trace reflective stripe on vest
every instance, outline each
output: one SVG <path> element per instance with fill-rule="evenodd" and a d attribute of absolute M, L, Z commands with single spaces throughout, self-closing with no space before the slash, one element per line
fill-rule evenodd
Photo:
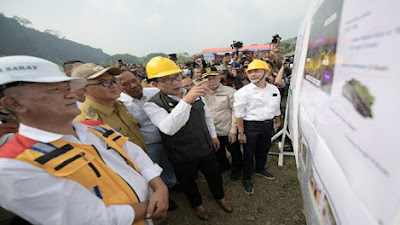
<path fill-rule="evenodd" d="M 81 144 L 59 140 L 49 143 L 38 142 L 17 156 L 16 159 L 32 164 L 45 170 L 50 174 L 60 177 L 64 177 L 78 182 L 102 200 L 105 205 L 126 204 L 134 204 L 139 202 L 137 195 L 131 186 L 121 177 L 107 166 L 102 160 L 95 147 L 91 145 Z M 123 150 L 123 144 L 129 139 L 120 135 L 105 125 L 88 127 L 89 130 L 107 143 L 107 145 L 120 154 L 130 166 L 139 172 L 138 168 Z M 133 224 L 144 225 L 145 223 L 144 219 Z"/>

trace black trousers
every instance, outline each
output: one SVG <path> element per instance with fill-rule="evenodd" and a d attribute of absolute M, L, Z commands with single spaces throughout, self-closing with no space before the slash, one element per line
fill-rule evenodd
<path fill-rule="evenodd" d="M 240 149 L 240 145 L 238 141 L 234 142 L 233 144 L 229 143 L 229 139 L 228 136 L 218 136 L 218 138 L 220 142 L 220 147 L 215 153 L 219 164 L 219 168 L 223 171 L 225 171 L 223 170 L 230 167 L 230 165 L 228 159 L 226 155 L 226 151 L 227 149 L 230 153 L 232 157 L 232 169 L 238 171 L 242 170 L 242 153 Z"/>
<path fill-rule="evenodd" d="M 243 180 L 250 180 L 253 171 L 254 157 L 255 159 L 255 171 L 259 171 L 264 170 L 267 158 L 271 143 L 271 135 L 273 127 L 273 120 L 269 120 L 265 121 L 244 121 L 244 132 L 248 141 L 244 144 L 243 159 Z"/>
<path fill-rule="evenodd" d="M 207 181 L 209 188 L 213 195 L 215 199 L 220 199 L 224 198 L 224 192 L 222 184 L 222 179 L 221 174 L 218 168 L 218 163 L 214 152 L 210 152 L 207 156 L 194 160 L 186 162 L 180 163 L 173 163 L 173 165 L 176 177 L 183 187 L 184 193 L 191 206 L 194 207 L 200 206 L 202 203 L 202 198 L 198 190 L 197 184 L 195 180 L 198 174 L 198 169 L 203 173 L 205 178 Z"/>

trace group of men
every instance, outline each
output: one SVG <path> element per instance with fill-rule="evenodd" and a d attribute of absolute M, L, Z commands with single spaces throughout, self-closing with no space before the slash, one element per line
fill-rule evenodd
<path fill-rule="evenodd" d="M 147 79 L 153 83 L 154 88 L 143 88 L 139 77 L 127 70 L 123 71 L 115 67 L 104 67 L 90 63 L 74 62 L 66 74 L 55 64 L 39 58 L 24 56 L 10 56 L 0 58 L 0 103 L 8 112 L 17 117 L 20 123 L 18 133 L 0 149 L 0 180 L 5 181 L 0 183 L 0 206 L 16 214 L 18 218 L 34 224 L 150 224 L 162 222 L 166 217 L 167 210 L 174 202 L 169 200 L 168 190 L 180 186 L 197 217 L 203 220 L 209 220 L 209 213 L 204 205 L 196 183 L 198 171 L 202 172 L 216 201 L 225 212 L 232 213 L 234 208 L 224 194 L 221 173 L 232 168 L 230 179 L 234 181 L 239 179 L 243 169 L 243 186 L 246 194 L 254 194 L 251 177 L 255 157 L 255 173 L 268 179 L 275 177 L 264 169 L 269 148 L 272 130 L 280 126 L 280 94 L 275 86 L 267 84 L 265 79 L 270 67 L 263 61 L 255 60 L 249 64 L 246 72 L 251 83 L 237 91 L 221 84 L 221 78 L 214 67 L 207 68 L 202 75 L 202 80 L 188 90 L 182 86 L 182 70 L 169 58 L 153 57 L 146 66 Z M 227 158 L 225 148 L 232 155 L 232 166 Z M 79 110 L 76 95 L 82 96 Z M 243 156 L 239 145 L 243 143 Z"/>

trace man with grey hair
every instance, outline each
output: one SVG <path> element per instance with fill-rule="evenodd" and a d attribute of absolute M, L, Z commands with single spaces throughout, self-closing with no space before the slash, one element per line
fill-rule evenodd
<path fill-rule="evenodd" d="M 196 84 L 203 80 L 202 73 L 203 75 L 203 68 L 197 67 L 195 69 L 194 67 L 193 74 L 193 80 L 194 84 Z"/>
<path fill-rule="evenodd" d="M 83 61 L 77 60 L 69 60 L 71 61 L 67 61 L 63 63 L 63 67 L 65 72 L 67 76 L 71 76 L 72 72 L 73 69 L 85 63 L 81 62 Z"/>
<path fill-rule="evenodd" d="M 144 104 L 160 91 L 158 88 L 143 88 L 141 84 L 140 78 L 129 71 L 123 71 L 122 73 L 116 76 L 120 83 L 123 91 L 118 100 L 124 103 L 128 110 L 138 121 L 140 125 L 139 129 L 146 143 L 148 155 L 152 160 L 163 168 L 163 171 L 161 177 L 169 189 L 178 190 L 180 186 L 177 186 L 176 177 L 172 166 L 168 158 L 167 153 L 164 148 L 158 128 L 153 124 L 144 110 Z M 175 202 L 170 198 L 169 201 L 169 211 L 174 210 L 177 206 Z"/>

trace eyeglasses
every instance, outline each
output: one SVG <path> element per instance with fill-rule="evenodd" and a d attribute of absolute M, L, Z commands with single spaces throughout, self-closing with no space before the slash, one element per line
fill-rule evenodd
<path fill-rule="evenodd" d="M 182 81 L 183 77 L 182 74 L 179 74 L 173 77 L 169 77 L 162 79 L 159 80 L 159 82 L 162 82 L 168 84 L 172 84 L 174 80 L 178 81 Z"/>
<path fill-rule="evenodd" d="M 110 80 L 100 80 L 99 82 L 91 84 L 87 84 L 86 86 L 97 85 L 101 85 L 105 87 L 110 87 L 114 84 L 116 84 L 116 80 L 117 79 L 113 78 Z"/>

